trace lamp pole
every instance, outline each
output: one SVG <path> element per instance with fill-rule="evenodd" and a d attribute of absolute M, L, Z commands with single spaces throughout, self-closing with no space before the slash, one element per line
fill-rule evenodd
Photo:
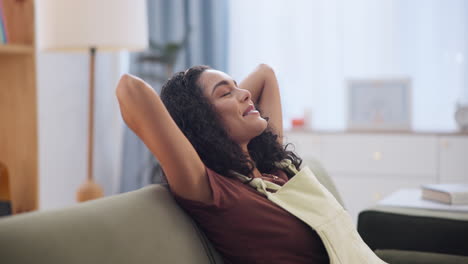
<path fill-rule="evenodd" d="M 94 182 L 93 177 L 93 169 L 94 137 L 94 105 L 95 97 L 94 99 L 95 91 L 94 93 L 95 77 L 95 67 L 96 47 L 90 47 L 89 50 L 90 61 L 89 70 L 89 94 L 88 133 L 88 166 L 87 181 L 82 185 L 80 187 L 77 193 L 77 201 L 80 202 L 86 201 L 103 197 L 103 190 L 98 184 Z"/>

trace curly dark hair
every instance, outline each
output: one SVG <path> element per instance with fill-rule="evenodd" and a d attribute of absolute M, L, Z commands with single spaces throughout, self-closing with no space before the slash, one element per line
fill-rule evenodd
<path fill-rule="evenodd" d="M 213 106 L 203 94 L 202 89 L 198 81 L 202 73 L 211 67 L 202 65 L 192 67 L 184 72 L 178 72 L 163 85 L 161 93 L 161 98 L 174 121 L 191 143 L 206 166 L 223 176 L 232 177 L 231 170 L 246 175 L 250 175 L 255 167 L 262 173 L 271 173 L 278 170 L 274 163 L 286 159 L 290 159 L 297 169 L 301 166 L 302 160 L 294 152 L 286 150 L 289 144 L 283 147 L 277 142 L 278 135 L 268 126 L 266 130 L 249 142 L 248 149 L 251 159 L 244 153 L 239 145 L 230 138 Z M 289 178 L 294 176 L 286 172 Z M 261 114 L 261 109 L 257 109 Z"/>

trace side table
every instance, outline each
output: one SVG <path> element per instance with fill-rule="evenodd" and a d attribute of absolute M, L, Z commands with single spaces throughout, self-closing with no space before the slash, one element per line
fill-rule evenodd
<path fill-rule="evenodd" d="M 430 205 L 415 199 L 420 199 L 420 189 L 405 189 L 392 194 L 376 206 L 360 212 L 358 219 L 358 231 L 365 242 L 380 255 L 386 255 L 388 259 L 382 258 L 389 262 L 399 255 L 405 255 L 409 258 L 407 262 L 403 260 L 395 261 L 395 263 L 435 263 L 437 253 L 447 263 L 468 263 L 468 211 L 464 211 L 464 208 L 459 206 L 454 211 L 448 206 L 442 211 L 439 207 L 436 203 L 432 209 Z M 413 259 L 413 257 L 425 259 L 420 261 Z M 410 190 L 414 194 L 408 195 Z"/>

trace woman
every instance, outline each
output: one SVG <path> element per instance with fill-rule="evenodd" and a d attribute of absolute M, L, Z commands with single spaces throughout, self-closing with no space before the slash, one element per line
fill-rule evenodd
<path fill-rule="evenodd" d="M 227 263 L 329 263 L 328 255 L 321 240 L 313 229 L 291 214 L 271 202 L 251 187 L 235 177 L 236 173 L 273 182 L 281 186 L 294 176 L 276 168 L 275 163 L 288 158 L 298 170 L 302 160 L 282 146 L 282 119 L 279 88 L 274 71 L 267 65 L 261 64 L 244 80 L 238 84 L 228 74 L 203 66 L 196 66 L 174 75 L 163 87 L 160 99 L 150 86 L 136 77 L 125 75 L 121 78 L 116 91 L 123 118 L 127 124 L 143 141 L 160 162 L 172 192 L 178 203 L 190 214 L 203 230 Z"/>

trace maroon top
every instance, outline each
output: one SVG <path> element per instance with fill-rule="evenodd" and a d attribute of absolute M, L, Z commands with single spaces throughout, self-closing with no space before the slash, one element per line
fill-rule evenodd
<path fill-rule="evenodd" d="M 206 203 L 185 199 L 173 193 L 178 203 L 187 211 L 203 230 L 214 246 L 222 255 L 226 264 L 233 263 L 237 264 L 262 263 L 292 263 L 296 264 L 307 263 L 329 263 L 328 255 L 321 240 L 315 231 L 306 224 L 291 214 L 270 201 L 247 184 L 243 184 L 240 180 L 224 177 L 208 168 L 206 170 L 213 197 L 213 201 Z M 262 178 L 282 186 L 288 179 L 283 171 L 278 170 L 275 175 L 263 174 Z"/>

